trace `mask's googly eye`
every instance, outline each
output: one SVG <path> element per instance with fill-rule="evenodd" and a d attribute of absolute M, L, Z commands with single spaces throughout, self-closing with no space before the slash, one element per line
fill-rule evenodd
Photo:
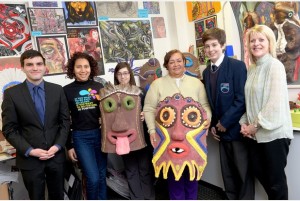
<path fill-rule="evenodd" d="M 176 117 L 176 111 L 171 107 L 165 107 L 161 109 L 159 113 L 159 120 L 164 127 L 168 127 L 172 126 L 175 121 Z"/>
<path fill-rule="evenodd" d="M 182 122 L 184 126 L 191 128 L 196 128 L 200 126 L 201 120 L 201 114 L 198 108 L 194 106 L 191 105 L 184 108 L 182 114 Z"/>
<path fill-rule="evenodd" d="M 110 97 L 106 98 L 103 102 L 103 108 L 105 112 L 109 113 L 114 111 L 115 109 L 116 111 L 117 105 L 117 104 L 115 100 L 113 98 Z"/>

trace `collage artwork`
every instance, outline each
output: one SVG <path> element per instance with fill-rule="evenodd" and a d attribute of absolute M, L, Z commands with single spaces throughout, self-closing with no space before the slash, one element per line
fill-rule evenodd
<path fill-rule="evenodd" d="M 32 1 L 32 5 L 24 4 L 0 4 L 0 26 L 1 30 L 0 39 L 0 60 L 4 58 L 13 56 L 17 58 L 24 51 L 30 49 L 35 49 L 41 52 L 46 59 L 47 75 L 53 75 L 65 73 L 68 59 L 77 51 L 84 52 L 92 56 L 98 63 L 99 75 L 105 75 L 104 63 L 110 63 L 122 60 L 128 61 L 133 59 L 137 60 L 153 58 L 153 38 L 165 38 L 166 36 L 164 21 L 163 17 L 157 17 L 147 18 L 138 16 L 138 2 L 103 2 L 81 1 L 70 2 L 38 1 Z M 147 9 L 149 14 L 160 14 L 159 2 L 143 2 L 144 9 Z"/>
<path fill-rule="evenodd" d="M 154 57 L 153 44 L 153 38 L 166 38 L 166 35 L 163 17 L 138 17 L 138 2 L 117 2 L 67 1 L 31 1 L 31 4 L 27 3 L 21 4 L 8 4 L 0 3 L 0 106 L 2 102 L 4 90 L 22 82 L 25 80 L 25 74 L 21 71 L 21 67 L 19 62 L 20 56 L 25 50 L 32 49 L 40 51 L 44 57 L 46 62 L 46 76 L 58 75 L 66 73 L 66 64 L 75 52 L 83 52 L 92 56 L 98 63 L 99 75 L 105 75 L 104 63 L 114 63 L 122 61 L 130 61 L 133 68 L 133 60 L 150 59 Z M 159 2 L 143 2 L 143 9 L 148 11 L 149 14 L 160 14 Z M 140 67 L 134 67 L 135 76 Z M 113 73 L 114 69 L 109 69 L 108 73 Z M 0 129 L 2 126 L 2 121 L 0 116 Z M 152 33 L 157 33 L 153 37 Z"/>

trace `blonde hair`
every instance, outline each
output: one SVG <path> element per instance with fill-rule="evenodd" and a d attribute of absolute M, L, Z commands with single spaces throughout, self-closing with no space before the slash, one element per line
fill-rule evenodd
<path fill-rule="evenodd" d="M 248 32 L 246 36 L 247 44 L 248 44 L 246 48 L 247 48 L 250 53 L 250 39 L 251 35 L 259 33 L 265 35 L 269 42 L 269 53 L 275 58 L 277 58 L 276 51 L 276 40 L 274 32 L 273 33 L 272 29 L 265 25 L 255 25 L 255 26 L 251 28 Z M 251 64 L 252 63 L 256 63 L 256 58 L 251 54 L 249 56 Z"/>

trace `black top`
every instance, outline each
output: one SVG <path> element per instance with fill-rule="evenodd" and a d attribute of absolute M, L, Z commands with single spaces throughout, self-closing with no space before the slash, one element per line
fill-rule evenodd
<path fill-rule="evenodd" d="M 104 87 L 101 83 L 91 80 L 83 82 L 75 81 L 63 87 L 67 98 L 70 112 L 71 116 L 72 128 L 74 130 L 86 130 L 95 129 L 100 127 L 99 120 L 100 115 L 99 102 L 99 90 Z"/>

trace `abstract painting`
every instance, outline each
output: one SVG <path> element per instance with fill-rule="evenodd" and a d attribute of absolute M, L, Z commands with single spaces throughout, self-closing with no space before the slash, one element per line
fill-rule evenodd
<path fill-rule="evenodd" d="M 111 18 L 137 18 L 138 16 L 138 2 L 128 1 L 122 1 L 106 2 L 98 1 L 100 2 L 96 2 L 97 14 L 100 18 L 100 16 Z"/>
<path fill-rule="evenodd" d="M 28 49 L 32 49 L 32 45 L 29 26 L 27 17 L 26 12 L 25 4 L 0 4 L 0 57 L 7 56 L 11 56 L 18 55 L 22 53 Z"/>
<path fill-rule="evenodd" d="M 153 55 L 153 46 L 151 29 L 149 20 L 126 20 L 122 21 L 99 21 L 100 27 L 101 36 L 104 58 L 105 63 L 109 63 L 116 62 L 120 60 L 129 60 L 133 57 L 135 60 L 148 59 Z"/>
<path fill-rule="evenodd" d="M 28 8 L 29 17 L 30 17 L 31 26 L 31 30 L 35 32 L 40 32 L 41 35 L 50 34 L 63 34 L 67 33 L 66 27 L 65 20 L 64 10 L 61 8 Z"/>

